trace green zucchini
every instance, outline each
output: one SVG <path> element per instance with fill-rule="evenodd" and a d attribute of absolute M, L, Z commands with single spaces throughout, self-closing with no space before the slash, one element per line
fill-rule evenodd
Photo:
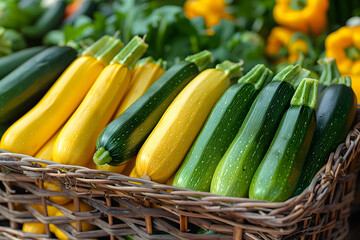
<path fill-rule="evenodd" d="M 222 157 L 234 138 L 244 119 L 251 105 L 266 79 L 271 78 L 272 72 L 262 64 L 258 64 L 244 76 L 239 79 L 238 83 L 233 85 L 227 90 L 216 104 L 210 114 L 195 142 L 192 146 L 180 168 L 177 172 L 172 184 L 174 186 L 186 188 L 198 191 L 202 191 L 209 192 L 211 180 L 214 173 L 215 169 Z"/>
<path fill-rule="evenodd" d="M 34 47 L 22 50 L 7 56 L 0 58 L 0 79 L 1 79 L 14 70 L 27 60 L 47 48 L 44 46 L 36 46 L 38 47 Z"/>
<path fill-rule="evenodd" d="M 316 128 L 309 152 L 302 171 L 301 176 L 297 185 L 295 195 L 300 194 L 307 187 L 308 187 L 316 173 L 325 165 L 331 152 L 336 150 L 336 147 L 345 140 L 346 136 L 350 129 L 355 118 L 357 106 L 357 99 L 351 87 L 350 78 L 341 77 L 334 80 L 335 82 L 324 90 L 319 96 L 318 105 L 316 112 Z"/>
<path fill-rule="evenodd" d="M 292 66 L 290 65 L 280 72 L 274 78 L 266 87 L 261 90 L 251 107 L 237 134 L 216 168 L 211 184 L 210 192 L 225 196 L 240 197 L 244 197 L 248 195 L 248 191 L 251 180 L 260 162 L 264 156 L 273 138 L 279 123 L 283 114 L 288 107 L 296 88 L 302 79 L 309 76 L 310 72 L 300 67 L 300 65 Z"/>
<path fill-rule="evenodd" d="M 339 72 L 334 58 L 323 58 L 318 61 L 319 64 L 322 65 L 322 71 L 320 76 L 319 81 L 318 95 L 327 87 L 330 85 L 333 80 L 333 79 L 341 77 Z"/>
<path fill-rule="evenodd" d="M 38 39 L 42 38 L 45 34 L 51 30 L 57 28 L 60 23 L 63 17 L 65 10 L 66 6 L 66 2 L 64 1 L 57 1 L 55 4 L 45 11 L 45 13 L 32 25 L 26 26 L 22 28 L 22 32 L 26 38 L 33 39 Z"/>
<path fill-rule="evenodd" d="M 282 119 L 275 135 L 267 152 L 256 171 L 250 185 L 249 194 L 249 198 L 274 202 L 280 202 L 286 200 L 293 195 L 298 180 L 309 149 L 310 145 L 315 129 L 315 110 L 318 86 L 318 80 L 306 78 L 301 81 L 291 101 L 290 107 L 285 113 Z"/>
<path fill-rule="evenodd" d="M 0 124 L 5 124 L 17 119 L 25 113 L 40 100 L 43 95 L 72 61 L 76 58 L 77 52 L 73 49 L 69 47 L 52 47 L 34 56 L 10 73 L 0 81 Z"/>
<path fill-rule="evenodd" d="M 97 142 L 97 151 L 94 155 L 94 162 L 99 165 L 106 163 L 113 165 L 117 165 L 122 164 L 136 155 L 140 148 L 167 108 L 180 91 L 203 69 L 210 64 L 211 52 L 204 51 L 186 58 L 187 60 L 174 65 L 161 76 L 146 92 L 125 111 L 118 117 L 105 127 L 98 137 Z"/>

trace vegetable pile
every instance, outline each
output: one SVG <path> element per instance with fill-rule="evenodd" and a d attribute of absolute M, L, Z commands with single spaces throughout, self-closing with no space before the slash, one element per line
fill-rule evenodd
<path fill-rule="evenodd" d="M 293 1 L 260 1 L 258 10 L 241 22 L 246 13 L 234 7 L 251 8 L 253 3 L 233 3 L 229 6 L 223 1 L 189 0 L 183 5 L 162 5 L 158 2 L 146 1 L 56 1 L 50 7 L 37 0 L 27 1 L 7 0 L 0 3 L 0 110 L 1 148 L 8 151 L 29 155 L 63 164 L 76 165 L 124 174 L 184 188 L 227 196 L 273 201 L 282 201 L 299 194 L 308 186 L 318 170 L 325 164 L 330 153 L 344 140 L 354 121 L 360 90 L 360 26 L 343 26 L 335 30 L 329 30 L 342 24 L 343 16 L 329 27 L 327 15 L 336 5 L 337 1 L 299 1 L 295 7 Z M 266 21 L 269 14 L 274 21 Z M 64 199 L 54 199 L 62 204 Z"/>

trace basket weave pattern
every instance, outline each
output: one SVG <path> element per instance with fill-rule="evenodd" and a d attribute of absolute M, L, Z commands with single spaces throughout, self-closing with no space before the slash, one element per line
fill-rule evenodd
<path fill-rule="evenodd" d="M 342 239 L 349 233 L 348 218 L 350 214 L 350 205 L 354 198 L 355 181 L 359 170 L 360 134 L 360 122 L 348 135 L 345 142 L 339 145 L 335 152 L 331 154 L 326 165 L 317 173 L 310 185 L 302 194 L 281 203 L 272 203 L 244 198 L 224 197 L 209 193 L 193 191 L 126 176 L 120 174 L 95 170 L 77 166 L 64 165 L 19 154 L 4 152 L 0 154 L 0 166 L 3 170 L 0 174 L 1 185 L 0 194 L 0 221 L 11 224 L 7 226 L 0 226 L 0 239 L 20 239 L 29 238 L 50 239 L 51 235 L 47 224 L 46 235 L 24 233 L 20 229 L 22 223 L 33 222 L 53 223 L 71 239 L 86 239 L 104 237 L 112 239 L 122 239 L 126 234 L 138 239 Z M 63 196 L 73 198 L 76 212 L 72 212 L 48 199 L 49 196 Z M 47 205 L 54 206 L 64 213 L 64 216 L 48 217 L 46 211 L 41 215 L 29 203 L 42 204 L 45 211 Z M 43 190 L 44 181 L 53 182 L 59 181 L 63 193 Z M 81 232 L 81 221 L 87 221 L 97 226 L 95 231 Z M 78 212 L 80 200 L 94 207 L 92 212 Z M 199 228 L 216 232 L 208 234 L 196 234 Z M 24 204 L 25 209 L 19 210 L 15 207 L 17 203 Z M 76 229 L 68 223 L 76 222 Z M 46 163 L 47 167 L 42 167 L 39 163 Z"/>

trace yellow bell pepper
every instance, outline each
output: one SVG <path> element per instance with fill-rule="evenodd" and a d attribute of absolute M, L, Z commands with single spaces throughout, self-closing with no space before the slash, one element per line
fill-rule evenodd
<path fill-rule="evenodd" d="M 277 63 L 286 61 L 290 63 L 294 63 L 298 60 L 300 56 L 300 52 L 307 54 L 309 50 L 308 46 L 305 40 L 299 38 L 294 41 L 290 40 L 295 32 L 289 29 L 282 27 L 274 27 L 271 31 L 267 40 L 267 44 L 265 50 L 267 55 L 271 58 L 275 58 L 275 62 Z M 286 50 L 286 54 L 280 56 L 282 51 Z"/>
<path fill-rule="evenodd" d="M 342 76 L 350 76 L 352 80 L 352 87 L 358 99 L 358 103 L 360 103 L 360 26 L 351 27 L 345 26 L 332 33 L 328 35 L 325 41 L 325 51 L 326 57 L 331 57 L 335 58 L 338 68 Z"/>
<path fill-rule="evenodd" d="M 184 12 L 186 17 L 190 19 L 197 17 L 203 17 L 205 21 L 207 28 L 211 29 L 210 28 L 218 24 L 222 19 L 232 20 L 235 18 L 225 10 L 227 6 L 225 0 L 187 0 L 184 5 Z"/>
<path fill-rule="evenodd" d="M 325 29 L 327 25 L 327 11 L 329 7 L 329 0 L 277 0 L 273 10 L 273 15 L 276 22 L 281 25 L 288 27 L 292 29 L 301 31 L 307 33 L 318 35 L 322 33 Z"/>
<path fill-rule="evenodd" d="M 328 35 L 325 41 L 325 53 L 327 57 L 334 57 L 338 66 L 339 70 L 341 74 L 349 74 L 351 75 L 356 74 L 360 74 L 360 26 L 352 27 L 345 26 L 332 33 Z"/>

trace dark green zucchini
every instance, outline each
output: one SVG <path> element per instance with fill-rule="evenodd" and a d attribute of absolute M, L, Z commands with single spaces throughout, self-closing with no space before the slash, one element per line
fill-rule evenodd
<path fill-rule="evenodd" d="M 60 0 L 55 3 L 55 4 L 45 11 L 45 13 L 32 25 L 26 26 L 22 28 L 22 32 L 26 38 L 33 39 L 39 39 L 43 37 L 46 33 L 55 28 L 58 27 L 63 17 L 65 11 L 66 5 L 65 1 Z"/>
<path fill-rule="evenodd" d="M 264 88 L 260 92 L 251 107 L 240 129 L 216 168 L 211 184 L 211 193 L 227 196 L 239 197 L 243 197 L 247 196 L 251 180 L 260 162 L 263 158 L 273 138 L 279 123 L 283 114 L 288 107 L 296 88 L 302 79 L 309 76 L 310 72 L 301 68 L 299 64 L 295 66 L 289 66 L 275 76 L 273 80 Z"/>
<path fill-rule="evenodd" d="M 272 76 L 272 72 L 263 65 L 258 64 L 244 76 L 239 79 L 238 83 L 233 85 L 227 90 L 216 104 L 210 114 L 195 142 L 192 146 L 180 168 L 176 174 L 172 184 L 174 186 L 186 188 L 198 191 L 202 191 L 209 192 L 211 180 L 216 167 L 227 149 L 231 143 L 240 127 L 250 107 L 265 81 Z"/>
<path fill-rule="evenodd" d="M 147 91 L 124 112 L 118 117 L 105 127 L 98 137 L 97 142 L 97 151 L 94 155 L 94 162 L 99 165 L 107 163 L 111 165 L 117 165 L 122 164 L 136 155 L 140 148 L 167 108 L 173 100 L 184 87 L 203 69 L 210 64 L 211 52 L 204 51 L 186 58 L 187 60 L 174 65 L 161 76 Z"/>
<path fill-rule="evenodd" d="M 334 83 L 328 87 L 319 95 L 318 106 L 316 112 L 316 128 L 309 152 L 302 171 L 301 176 L 297 185 L 295 195 L 300 194 L 304 189 L 308 187 L 316 173 L 325 165 L 331 152 L 336 150 L 336 148 L 340 143 L 344 141 L 346 136 L 350 129 L 354 120 L 356 114 L 357 104 L 356 96 L 350 86 L 350 78 L 339 77 Z"/>
<path fill-rule="evenodd" d="M 76 58 L 77 52 L 73 49 L 69 47 L 52 47 L 34 56 L 10 73 L 0 81 L 0 124 L 5 124 L 17 119 L 25 113 L 40 100 L 43 95 L 50 87 L 73 60 Z"/>
<path fill-rule="evenodd" d="M 341 77 L 339 72 L 334 58 L 323 58 L 318 61 L 319 64 L 322 65 L 322 71 L 320 76 L 319 81 L 318 95 L 327 87 L 330 85 L 333 80 L 333 79 Z"/>
<path fill-rule="evenodd" d="M 280 202 L 286 200 L 293 195 L 298 180 L 309 149 L 310 145 L 315 129 L 315 109 L 317 96 L 318 80 L 305 78 L 297 89 L 291 101 L 290 107 L 285 113 L 282 119 L 275 135 L 267 152 L 256 171 L 250 185 L 249 194 L 249 198 L 274 202 Z"/>
<path fill-rule="evenodd" d="M 0 58 L 0 79 L 1 79 L 18 67 L 23 63 L 29 59 L 42 51 L 47 48 L 44 46 L 36 46 L 38 47 L 34 47 L 22 50 L 7 56 Z"/>

